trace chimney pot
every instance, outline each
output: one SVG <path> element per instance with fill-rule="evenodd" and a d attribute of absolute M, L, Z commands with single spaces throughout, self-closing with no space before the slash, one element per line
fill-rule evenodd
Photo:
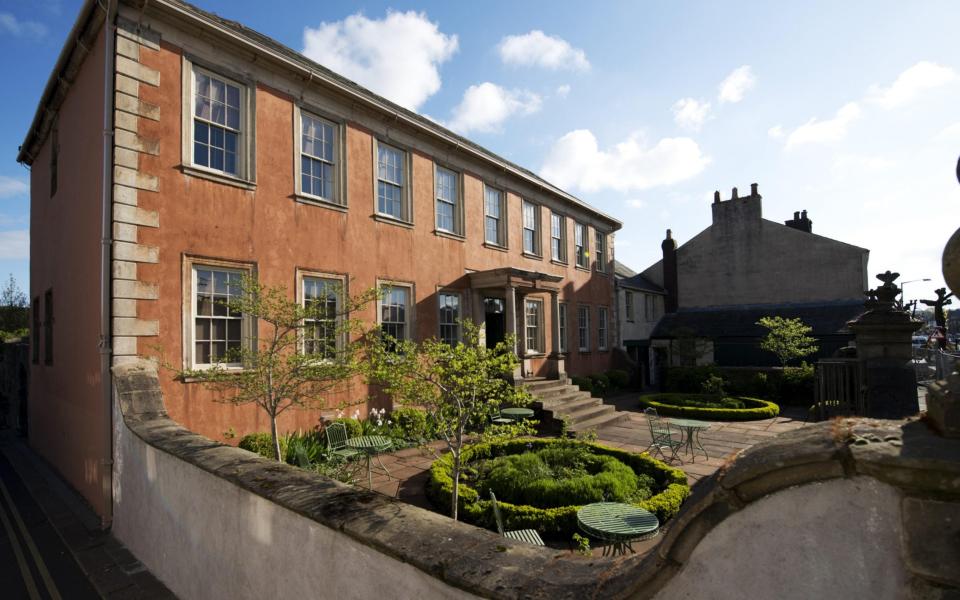
<path fill-rule="evenodd" d="M 667 229 L 666 232 L 666 239 L 672 239 L 672 233 L 671 229 Z"/>
<path fill-rule="evenodd" d="M 805 220 L 807 219 L 807 211 L 805 210 L 803 210 L 801 214 L 802 215 L 802 219 Z"/>
<path fill-rule="evenodd" d="M 738 199 L 738 191 L 736 187 L 733 187 L 732 190 L 732 194 L 731 199 L 735 200 Z"/>
<path fill-rule="evenodd" d="M 721 202 L 721 198 L 720 193 L 718 190 L 714 192 L 714 203 L 717 204 Z"/>
<path fill-rule="evenodd" d="M 794 219 L 795 221 L 799 221 L 800 217 L 800 213 L 799 211 L 795 211 L 794 214 Z"/>
<path fill-rule="evenodd" d="M 751 186 L 751 195 L 753 196 L 757 196 L 758 194 L 758 184 L 756 183 L 752 183 Z"/>

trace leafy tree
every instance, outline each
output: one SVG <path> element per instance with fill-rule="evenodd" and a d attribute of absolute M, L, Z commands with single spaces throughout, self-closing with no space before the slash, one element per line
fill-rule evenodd
<path fill-rule="evenodd" d="M 801 358 L 817 352 L 816 339 L 809 335 L 812 331 L 812 327 L 805 325 L 800 318 L 787 319 L 777 316 L 761 318 L 756 324 L 769 330 L 766 336 L 761 340 L 760 348 L 775 354 L 784 368 L 790 360 Z"/>
<path fill-rule="evenodd" d="M 304 305 L 290 298 L 285 287 L 265 287 L 251 277 L 246 276 L 241 280 L 237 296 L 224 303 L 231 314 L 241 314 L 258 322 L 258 335 L 218 358 L 209 369 L 177 371 L 181 377 L 194 379 L 209 388 L 224 393 L 218 400 L 239 405 L 253 403 L 266 412 L 270 420 L 274 459 L 283 460 L 277 428 L 277 417 L 290 408 L 308 408 L 319 404 L 322 395 L 339 389 L 358 373 L 359 323 L 348 318 L 376 296 L 373 290 L 349 299 L 340 288 L 326 290 L 337 297 L 336 308 L 331 303 L 320 301 Z M 229 368 L 230 363 L 240 363 L 243 368 Z"/>
<path fill-rule="evenodd" d="M 365 365 L 370 383 L 379 384 L 395 403 L 419 407 L 427 411 L 435 420 L 437 433 L 445 443 L 453 458 L 453 491 L 451 505 L 451 518 L 457 519 L 462 453 L 466 434 L 472 425 L 486 424 L 498 413 L 501 405 L 522 406 L 531 402 L 529 393 L 507 381 L 506 376 L 511 375 L 519 360 L 512 351 L 513 341 L 511 336 L 491 349 L 480 343 L 477 326 L 465 320 L 462 324 L 463 341 L 454 346 L 432 338 L 419 343 L 394 339 L 378 330 L 370 333 L 368 339 L 368 359 Z"/>
<path fill-rule="evenodd" d="M 28 299 L 26 295 L 19 287 L 11 273 L 7 282 L 0 291 L 0 338 L 5 339 L 27 336 L 28 331 Z"/>

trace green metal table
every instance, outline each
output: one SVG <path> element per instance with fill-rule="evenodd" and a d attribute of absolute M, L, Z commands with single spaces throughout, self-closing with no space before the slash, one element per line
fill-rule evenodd
<path fill-rule="evenodd" d="M 695 447 L 701 451 L 708 460 L 710 456 L 700 442 L 699 437 L 699 431 L 709 429 L 710 423 L 708 422 L 690 419 L 670 418 L 669 422 L 683 429 L 684 433 L 684 438 L 683 443 L 685 447 L 685 454 L 691 454 L 691 462 L 695 462 Z"/>
<path fill-rule="evenodd" d="M 628 549 L 633 554 L 632 542 L 653 537 L 658 533 L 659 523 L 656 515 L 630 504 L 611 502 L 600 502 L 586 505 L 579 509 L 577 515 L 578 527 L 589 536 L 611 543 L 603 549 L 603 557 L 609 553 L 613 556 L 625 554 Z"/>
<path fill-rule="evenodd" d="M 345 443 L 349 447 L 363 452 L 366 458 L 366 463 L 368 474 L 368 488 L 372 490 L 372 473 L 371 458 L 375 457 L 381 468 L 389 478 L 390 474 L 379 458 L 380 453 L 392 448 L 392 441 L 388 437 L 376 435 L 349 438 Z"/>
<path fill-rule="evenodd" d="M 515 408 L 505 408 L 500 411 L 501 416 L 512 420 L 516 422 L 534 417 L 534 410 L 527 408 L 513 407 Z"/>

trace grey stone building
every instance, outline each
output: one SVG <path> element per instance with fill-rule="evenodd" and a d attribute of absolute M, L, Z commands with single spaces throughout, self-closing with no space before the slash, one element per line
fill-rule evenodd
<path fill-rule="evenodd" d="M 662 244 L 663 258 L 640 273 L 641 278 L 664 291 L 664 314 L 649 332 L 648 362 L 663 365 L 715 363 L 724 366 L 762 366 L 775 364 L 775 358 L 757 347 L 766 330 L 755 324 L 760 317 L 778 315 L 788 318 L 799 318 L 812 327 L 821 347 L 818 356 L 828 356 L 853 338 L 845 324 L 863 311 L 863 293 L 867 288 L 869 250 L 812 233 L 812 222 L 805 211 L 794 213 L 794 218 L 781 223 L 762 218 L 762 199 L 754 183 L 748 196 L 739 197 L 735 187 L 729 200 L 721 200 L 720 193 L 715 191 L 711 225 L 678 247 L 669 230 Z M 621 322 L 621 332 L 628 325 Z"/>

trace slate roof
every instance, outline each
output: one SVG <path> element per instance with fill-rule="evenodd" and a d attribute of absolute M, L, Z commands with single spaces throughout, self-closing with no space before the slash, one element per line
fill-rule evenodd
<path fill-rule="evenodd" d="M 814 336 L 851 335 L 846 323 L 866 311 L 862 300 L 851 300 L 825 303 L 729 306 L 683 309 L 675 313 L 664 315 L 651 334 L 650 338 L 675 338 L 677 334 L 708 338 L 727 338 L 731 337 L 760 338 L 768 331 L 755 323 L 764 316 L 780 316 L 784 318 L 799 318 L 806 324 L 812 327 Z"/>
<path fill-rule="evenodd" d="M 637 272 L 631 269 L 624 264 L 617 260 L 614 260 L 614 273 L 616 277 L 620 278 L 624 278 L 631 277 L 637 274 Z"/>
<path fill-rule="evenodd" d="M 665 295 L 666 292 L 664 288 L 652 282 L 641 274 L 636 274 L 634 276 L 622 279 L 617 282 L 619 286 L 634 290 L 642 291 L 652 293 Z"/>

